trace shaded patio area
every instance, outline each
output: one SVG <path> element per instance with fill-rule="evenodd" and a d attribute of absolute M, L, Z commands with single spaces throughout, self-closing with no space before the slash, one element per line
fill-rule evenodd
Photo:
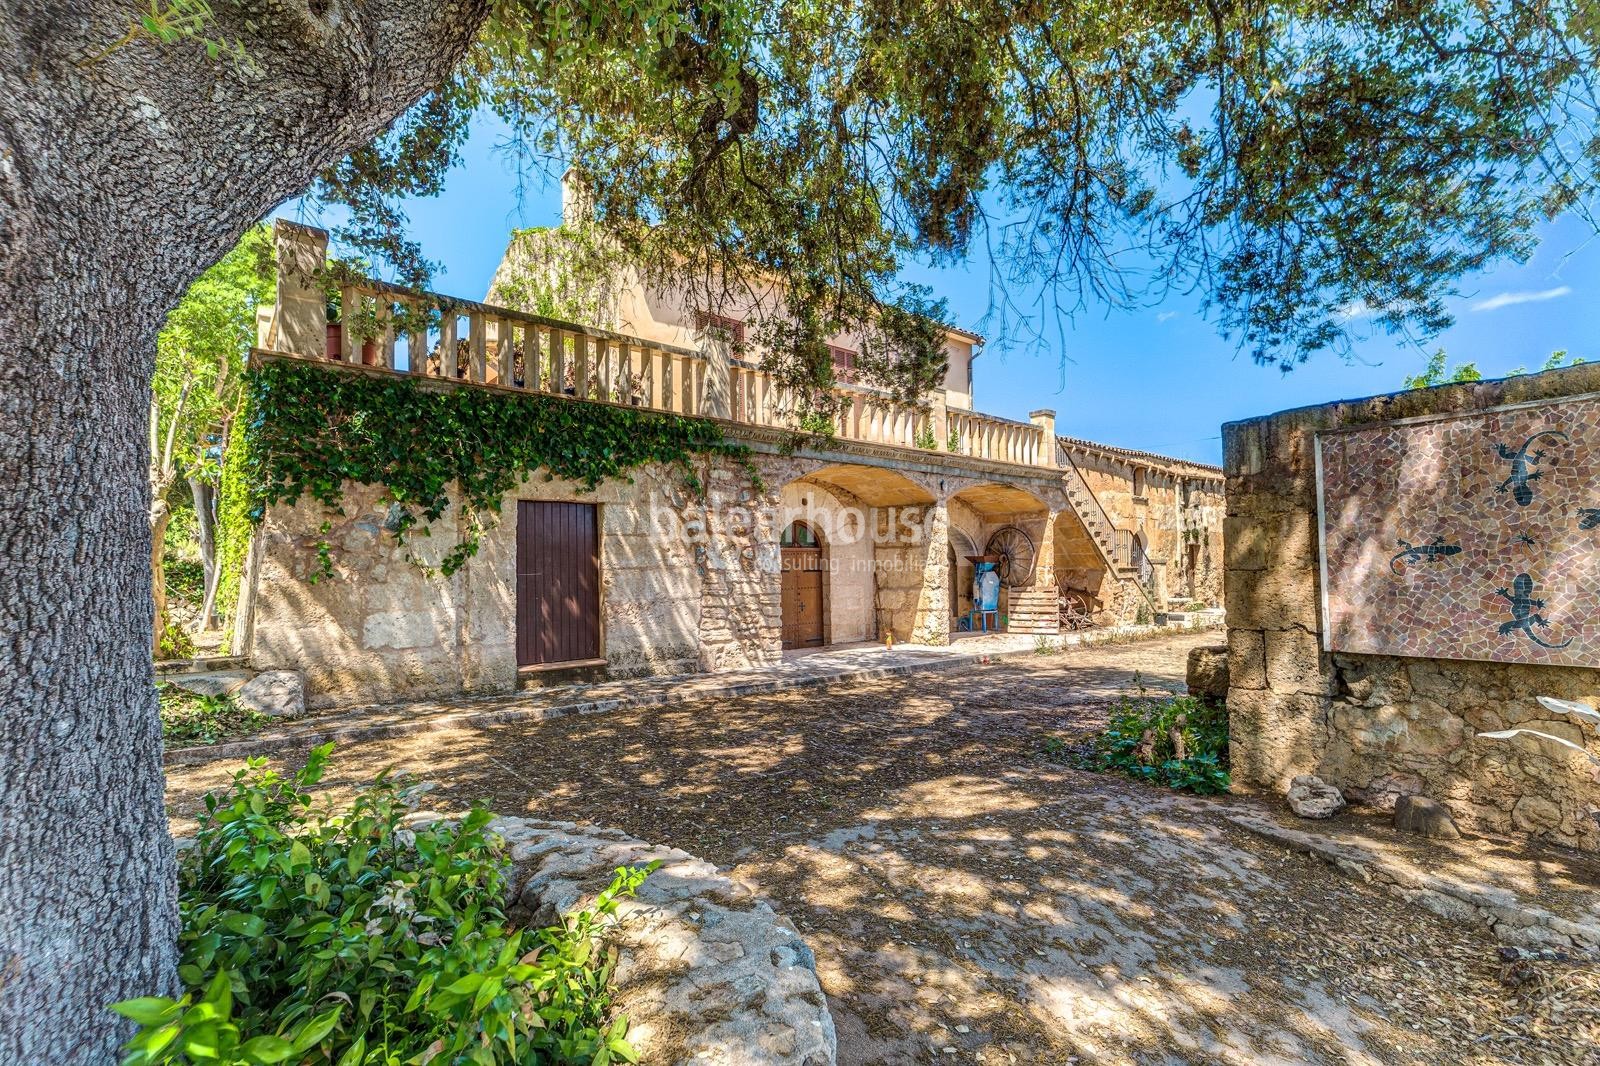
<path fill-rule="evenodd" d="M 704 856 L 762 892 L 808 937 L 839 1030 L 841 1063 L 1221 1063 L 1580 1062 L 1592 1052 L 1579 1018 L 1537 1016 L 1504 984 L 1495 942 L 1481 929 L 1445 921 L 1235 825 L 1227 815 L 1260 806 L 1242 798 L 1193 799 L 1041 758 L 1042 735 L 1082 736 L 1102 725 L 1108 704 L 1137 685 L 1179 689 L 1186 650 L 1216 637 L 1192 633 L 1136 644 L 1070 649 L 1064 653 L 655 707 L 622 706 L 605 714 L 477 725 L 352 745 L 335 755 L 335 790 L 394 764 L 439 781 L 436 807 L 449 810 L 479 799 L 503 813 L 604 824 Z M 206 789 L 222 784 L 237 759 L 171 769 L 168 799 L 180 832 Z"/>

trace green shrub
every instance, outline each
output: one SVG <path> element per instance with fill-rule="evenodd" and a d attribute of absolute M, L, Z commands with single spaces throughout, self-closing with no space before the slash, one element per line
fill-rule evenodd
<path fill-rule="evenodd" d="M 195 646 L 191 636 L 185 627 L 177 620 L 170 616 L 158 639 L 155 658 L 161 660 L 185 659 L 194 656 Z"/>
<path fill-rule="evenodd" d="M 269 716 L 244 708 L 229 696 L 202 696 L 168 684 L 158 686 L 163 737 L 170 741 L 211 744 L 226 738 L 254 733 L 272 721 Z"/>
<path fill-rule="evenodd" d="M 164 556 L 163 567 L 169 601 L 184 603 L 196 609 L 203 603 L 205 584 L 204 565 L 197 560 L 192 560 L 169 552 Z"/>
<path fill-rule="evenodd" d="M 1203 794 L 1227 793 L 1231 782 L 1228 767 L 1228 722 L 1226 709 L 1188 695 L 1148 695 L 1141 685 L 1136 696 L 1123 695 L 1112 713 L 1109 727 L 1086 746 L 1071 754 L 1079 767 L 1098 771 L 1115 770 L 1175 789 Z M 1068 747 L 1058 738 L 1046 738 L 1043 752 L 1052 758 L 1068 755 Z M 1179 759 L 1170 733 L 1177 725 L 1187 752 Z M 1140 751 L 1149 730 L 1151 743 L 1149 752 Z"/>
<path fill-rule="evenodd" d="M 501 841 L 486 830 L 491 814 L 477 806 L 457 825 L 406 826 L 405 819 L 420 787 L 384 773 L 340 814 L 318 807 L 307 789 L 320 781 L 332 744 L 315 749 L 303 770 L 286 780 L 255 758 L 234 776 L 231 789 L 208 796 L 195 842 L 180 864 L 180 999 L 149 997 L 118 1003 L 113 1009 L 140 1024 L 123 1066 L 163 1064 L 339 1066 L 590 1063 L 633 1062 L 625 1017 L 610 1018 L 610 978 L 616 955 L 600 949 L 600 926 L 649 871 L 624 867 L 593 907 L 547 929 L 513 930 L 502 910 L 507 887 Z"/>

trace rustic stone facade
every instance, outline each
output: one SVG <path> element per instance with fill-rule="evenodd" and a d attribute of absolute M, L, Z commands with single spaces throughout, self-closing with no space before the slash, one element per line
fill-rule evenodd
<path fill-rule="evenodd" d="M 448 579 L 436 571 L 445 551 L 461 539 L 454 510 L 398 546 L 381 486 L 347 484 L 338 515 L 308 500 L 268 508 L 250 551 L 235 624 L 235 649 L 257 669 L 301 670 L 309 706 L 397 702 L 575 681 L 762 667 L 780 661 L 789 611 L 791 644 L 814 647 L 819 612 L 822 645 L 872 640 L 943 644 L 974 623 L 1050 638 L 1060 630 L 1060 588 L 1087 590 L 1095 623 L 1155 622 L 1161 612 L 1216 593 L 1173 545 L 1191 533 L 1213 547 L 1219 534 L 1207 504 L 1217 471 L 1143 453 L 1057 439 L 1053 411 L 1036 409 L 1025 423 L 971 411 L 971 361 L 982 338 L 945 326 L 952 376 L 915 406 L 845 385 L 846 406 L 829 434 L 799 434 L 782 392 L 757 356 L 729 340 L 759 308 L 720 307 L 712 330 L 701 310 L 680 299 L 651 302 L 636 279 L 612 288 L 561 290 L 595 296 L 580 312 L 639 332 L 628 335 L 511 308 L 411 293 L 374 281 L 350 280 L 341 286 L 341 306 L 370 308 L 381 327 L 355 368 L 319 285 L 286 282 L 259 321 L 256 361 L 298 360 L 337 372 L 403 375 L 425 389 L 489 389 L 713 419 L 726 438 L 751 448 L 756 475 L 734 463 L 699 465 L 692 492 L 680 470 L 648 466 L 590 493 L 537 471 L 506 497 L 467 565 Z M 1006 572 L 996 616 L 973 619 L 974 555 L 1000 555 Z M 279 255 L 318 263 L 326 253 L 326 233 L 279 224 Z M 1117 554 L 1119 531 L 1167 554 L 1150 575 Z M 571 509 L 520 504 L 594 503 L 577 541 L 548 517 Z M 785 578 L 783 535 L 798 518 L 815 534 Z M 522 660 L 518 650 L 518 525 L 527 518 Z M 598 532 L 598 592 L 591 584 L 590 536 Z M 552 260 L 526 272 L 536 283 L 559 266 Z"/>
<path fill-rule="evenodd" d="M 1223 600 L 1223 552 L 1222 519 L 1224 508 L 1223 472 L 1219 468 L 1139 451 L 1112 447 L 1072 438 L 1061 438 L 1062 449 L 1075 465 L 1118 530 L 1125 535 L 1119 552 L 1136 540 L 1152 571 L 1146 587 L 1156 591 L 1160 607 L 1177 609 L 1193 601 L 1219 607 Z M 1095 579 L 1093 547 L 1069 536 L 1065 543 L 1073 580 L 1091 582 Z M 1118 558 L 1132 570 L 1140 569 L 1136 557 Z"/>
<path fill-rule="evenodd" d="M 1600 790 L 1580 755 L 1531 737 L 1491 742 L 1474 734 L 1522 726 L 1585 743 L 1580 725 L 1541 709 L 1537 695 L 1593 701 L 1600 688 L 1600 670 L 1340 654 L 1323 652 L 1314 447 L 1318 431 L 1424 415 L 1458 413 L 1600 391 L 1600 367 L 1586 366 L 1498 381 L 1446 386 L 1297 410 L 1224 426 L 1227 481 L 1226 572 L 1232 758 L 1236 781 L 1280 790 L 1297 774 L 1313 773 L 1340 787 L 1353 800 L 1388 807 L 1401 794 L 1423 794 L 1444 804 L 1464 830 L 1527 832 L 1586 849 L 1600 849 Z"/>
<path fill-rule="evenodd" d="M 631 482 L 608 481 L 592 492 L 537 472 L 503 500 L 500 517 L 483 532 L 477 554 L 448 579 L 435 569 L 458 535 L 453 508 L 424 535 L 395 543 L 380 487 L 347 483 L 339 516 L 310 500 L 270 508 L 255 538 L 244 586 L 249 611 L 237 648 L 256 669 L 287 668 L 304 672 L 308 706 L 395 702 L 466 694 L 498 694 L 567 676 L 520 673 L 516 661 L 516 517 L 518 500 L 593 503 L 599 508 L 603 675 L 614 678 L 727 670 L 774 664 L 782 657 L 779 535 L 797 517 L 817 530 L 825 557 L 825 644 L 881 640 L 947 644 L 955 619 L 971 606 L 971 565 L 964 560 L 1006 525 L 1025 530 L 1040 549 L 1028 587 L 1053 598 L 1053 519 L 1070 506 L 1046 473 L 1008 486 L 953 468 L 854 464 L 772 451 L 755 456 L 756 479 L 733 463 L 700 464 L 701 495 L 689 489 L 680 470 L 650 466 L 635 470 Z M 325 543 L 333 574 L 318 575 Z"/>

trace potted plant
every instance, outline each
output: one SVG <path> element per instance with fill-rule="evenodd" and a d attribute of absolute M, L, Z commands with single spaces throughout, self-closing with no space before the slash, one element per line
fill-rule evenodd
<path fill-rule="evenodd" d="M 344 308 L 342 329 L 347 332 L 352 342 L 359 339 L 362 365 L 375 366 L 379 364 L 377 340 L 382 332 L 376 299 L 369 297 L 360 297 L 356 308 Z"/>
<path fill-rule="evenodd" d="M 328 286 L 325 291 L 326 335 L 326 357 L 330 360 L 337 361 L 342 359 L 343 353 L 341 314 L 341 300 L 339 291 L 336 287 Z"/>

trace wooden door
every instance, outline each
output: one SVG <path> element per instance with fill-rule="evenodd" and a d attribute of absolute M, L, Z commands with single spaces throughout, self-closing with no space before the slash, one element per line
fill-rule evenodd
<path fill-rule="evenodd" d="M 786 648 L 821 646 L 824 640 L 823 621 L 823 585 L 822 552 L 818 547 L 784 547 L 782 551 L 782 645 Z"/>
<path fill-rule="evenodd" d="M 517 662 L 519 667 L 598 659 L 600 655 L 599 551 L 597 511 L 595 505 L 524 500 L 518 502 L 516 609 Z"/>

